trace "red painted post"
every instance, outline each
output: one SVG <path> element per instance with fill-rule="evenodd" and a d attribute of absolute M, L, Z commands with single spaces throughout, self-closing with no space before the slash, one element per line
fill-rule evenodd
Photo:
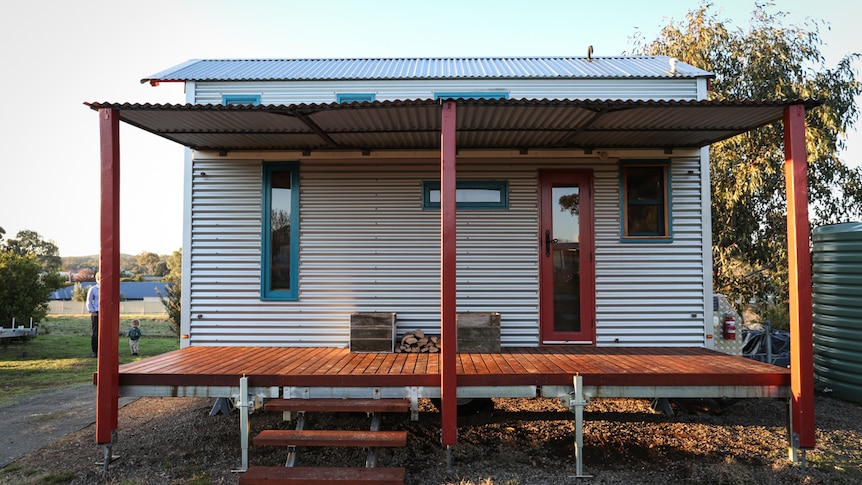
<path fill-rule="evenodd" d="M 814 387 L 813 366 L 813 331 L 812 288 L 808 199 L 805 109 L 804 105 L 793 105 L 786 108 L 784 114 L 785 150 L 785 179 L 787 196 L 788 258 L 790 301 L 790 329 L 791 353 L 790 357 L 791 379 L 791 422 L 793 434 L 792 444 L 800 449 L 813 449 L 815 445 Z"/>
<path fill-rule="evenodd" d="M 100 133 L 100 252 L 99 283 L 100 287 L 98 347 L 96 429 L 96 439 L 98 444 L 110 444 L 112 440 L 112 432 L 118 428 L 118 381 L 119 297 L 120 254 L 119 239 L 119 198 L 120 182 L 119 159 L 119 110 L 107 109 L 99 109 Z"/>
<path fill-rule="evenodd" d="M 442 441 L 443 445 L 454 445 L 457 441 L 457 375 L 456 364 L 457 342 L 456 309 L 456 148 L 455 140 L 456 130 L 456 105 L 454 101 L 444 101 L 442 106 L 440 211 L 441 223 L 441 332 L 442 350 L 440 367 L 441 371 L 441 387 Z"/>

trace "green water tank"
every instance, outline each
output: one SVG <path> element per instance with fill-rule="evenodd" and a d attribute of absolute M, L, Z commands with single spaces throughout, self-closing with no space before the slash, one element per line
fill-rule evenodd
<path fill-rule="evenodd" d="M 862 404 L 862 223 L 854 222 L 817 227 L 813 232 L 812 274 L 813 292 L 813 329 L 815 386 L 821 390 L 830 390 L 835 397 Z"/>

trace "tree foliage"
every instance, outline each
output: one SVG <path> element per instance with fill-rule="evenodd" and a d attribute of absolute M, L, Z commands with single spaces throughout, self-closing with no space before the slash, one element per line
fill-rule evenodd
<path fill-rule="evenodd" d="M 58 272 L 60 265 L 59 251 L 53 242 L 46 242 L 36 232 L 25 230 L 18 233 L 15 239 L 2 240 L 6 232 L 0 227 L 0 293 L 0 324 L 7 325 L 14 318 L 16 322 L 29 322 L 30 317 L 36 322 L 42 321 L 46 315 L 50 293 L 63 286 L 65 282 Z"/>
<path fill-rule="evenodd" d="M 74 279 L 75 282 L 90 282 L 95 281 L 95 273 L 87 267 L 78 271 L 75 276 Z"/>
<path fill-rule="evenodd" d="M 811 223 L 815 226 L 862 218 L 862 169 L 849 167 L 837 155 L 845 147 L 847 130 L 857 121 L 858 107 L 854 99 L 862 92 L 855 67 L 860 53 L 848 53 L 833 67 L 828 67 L 821 52 L 820 21 L 807 21 L 800 26 L 781 24 L 787 14 L 772 11 L 772 3 L 756 4 L 746 31 L 736 28 L 713 12 L 713 4 L 703 3 L 680 22 L 669 21 L 654 40 L 647 43 L 639 33 L 633 39 L 633 53 L 670 56 L 716 74 L 709 93 L 709 99 L 820 99 L 823 105 L 806 114 L 810 211 Z M 787 299 L 786 196 L 784 174 L 783 125 L 776 123 L 710 146 L 710 170 L 712 194 L 714 285 L 717 292 L 746 301 L 752 297 L 762 300 L 774 295 L 781 303 Z"/>
<path fill-rule="evenodd" d="M 0 322 L 4 325 L 10 324 L 13 318 L 22 324 L 32 317 L 35 322 L 43 321 L 47 313 L 49 297 L 51 292 L 63 286 L 64 282 L 58 273 L 44 273 L 41 261 L 35 254 L 27 254 L 21 255 L 14 251 L 2 250 L 0 254 L 0 283 Z"/>
<path fill-rule="evenodd" d="M 46 241 L 37 232 L 29 230 L 23 230 L 18 232 L 15 238 L 6 240 L 4 245 L 6 251 L 10 251 L 20 255 L 32 254 L 38 259 L 44 271 L 49 272 L 59 271 L 62 265 L 62 260 L 59 254 L 59 250 L 56 244 L 52 241 Z"/>
<path fill-rule="evenodd" d="M 182 268 L 182 248 L 171 254 L 165 261 L 168 271 L 162 280 L 169 283 L 165 288 L 165 296 L 157 290 L 160 300 L 167 312 L 171 327 L 175 334 L 179 335 L 181 331 L 181 290 Z"/>
<path fill-rule="evenodd" d="M 72 301 L 79 302 L 86 302 L 87 289 L 82 286 L 80 282 L 76 282 L 73 287 L 72 294 Z"/>
<path fill-rule="evenodd" d="M 156 274 L 156 270 L 158 265 L 159 265 L 160 259 L 158 255 L 152 252 L 144 251 L 137 256 L 137 261 L 139 265 L 147 270 L 149 274 Z"/>

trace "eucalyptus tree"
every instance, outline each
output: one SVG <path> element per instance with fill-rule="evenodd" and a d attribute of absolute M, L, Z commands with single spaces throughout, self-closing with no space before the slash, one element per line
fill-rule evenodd
<path fill-rule="evenodd" d="M 824 104 L 806 115 L 810 214 L 812 226 L 862 219 L 862 169 L 851 167 L 838 156 L 846 144 L 846 134 L 858 118 L 857 98 L 862 90 L 856 74 L 860 53 L 848 53 L 834 66 L 827 66 L 821 48 L 824 44 L 819 29 L 829 26 L 821 21 L 807 20 L 801 25 L 783 25 L 788 14 L 772 11 L 772 3 L 756 4 L 746 29 L 735 27 L 713 10 L 713 4 L 703 3 L 679 22 L 670 20 L 653 41 L 646 41 L 640 32 L 632 38 L 633 54 L 670 56 L 714 73 L 708 99 L 744 99 L 767 100 L 808 98 L 822 100 Z M 712 197 L 714 284 L 716 291 L 741 300 L 776 298 L 779 304 L 787 302 L 786 204 L 784 175 L 783 128 L 779 122 L 713 145 L 710 149 L 710 169 Z"/>

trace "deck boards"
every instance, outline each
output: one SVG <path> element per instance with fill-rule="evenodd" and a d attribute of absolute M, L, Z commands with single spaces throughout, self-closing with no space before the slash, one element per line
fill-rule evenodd
<path fill-rule="evenodd" d="M 571 385 L 572 375 L 582 375 L 587 386 L 790 386 L 790 374 L 786 369 L 701 348 L 602 348 L 581 346 L 560 347 L 503 348 L 500 353 L 457 353 L 458 386 Z M 439 386 L 439 354 L 354 353 L 342 348 L 222 347 L 197 346 L 182 349 L 120 366 L 120 386 L 234 386 L 244 374 L 252 386 L 330 386 L 334 387 Z"/>

